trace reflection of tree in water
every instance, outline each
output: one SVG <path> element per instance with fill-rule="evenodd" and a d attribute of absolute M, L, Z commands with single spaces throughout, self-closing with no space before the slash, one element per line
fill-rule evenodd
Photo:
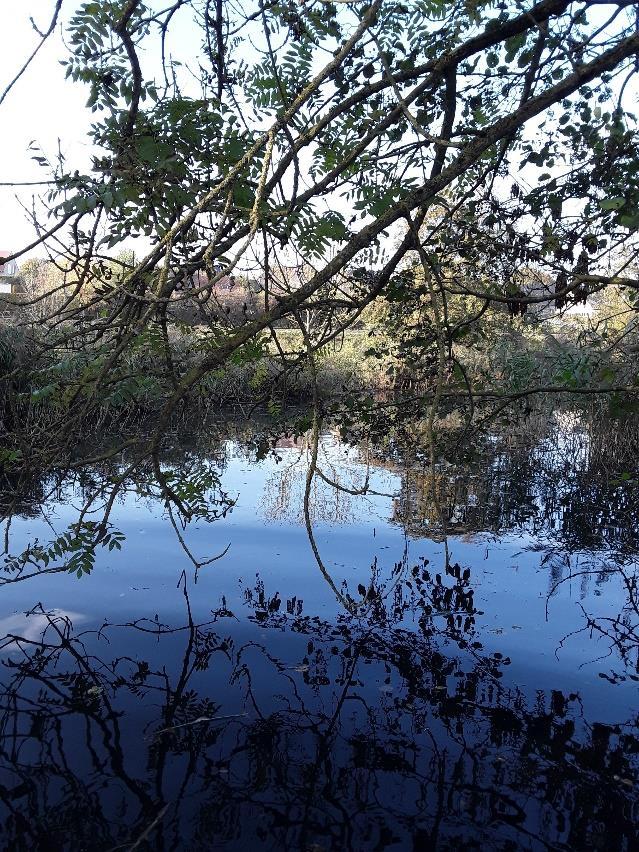
<path fill-rule="evenodd" d="M 637 426 L 633 422 L 613 424 L 603 416 L 576 416 L 565 413 L 550 417 L 546 414 L 528 417 L 525 422 L 475 434 L 470 443 L 447 454 L 445 448 L 436 476 L 437 496 L 451 534 L 525 530 L 538 537 L 548 537 L 568 551 L 611 548 L 634 552 L 639 548 L 639 478 L 636 467 Z M 358 509 L 353 499 L 363 492 L 371 493 L 366 470 L 397 474 L 402 482 L 392 508 L 392 521 L 402 524 L 412 536 L 438 537 L 439 512 L 432 498 L 425 446 L 419 445 L 419 423 L 397 436 L 390 430 L 376 446 L 364 443 L 347 451 L 329 434 L 320 443 L 319 473 L 313 477 L 311 507 L 313 522 L 352 523 Z M 308 460 L 308 439 L 278 441 L 262 424 L 241 428 L 225 423 L 193 441 L 192 446 L 176 446 L 165 452 L 164 461 L 184 480 L 205 462 L 221 474 L 227 462 L 228 436 L 233 434 L 237 451 L 259 459 L 273 450 L 280 461 L 267 482 L 263 501 L 265 517 L 302 523 L 304 482 Z M 126 462 L 126 457 L 117 463 L 101 464 L 77 474 L 62 471 L 21 483 L 11 482 L 11 473 L 4 472 L 0 500 L 7 511 L 33 517 L 38 507 L 73 487 L 84 500 L 93 492 L 104 497 Z M 142 468 L 128 480 L 137 493 L 155 497 L 151 475 Z"/>
<path fill-rule="evenodd" d="M 152 619 L 75 634 L 71 621 L 51 615 L 41 640 L 7 636 L 1 723 L 3 843 L 10 850 L 203 849 L 479 849 L 630 849 L 639 839 L 634 818 L 639 742 L 633 729 L 585 723 L 577 696 L 539 693 L 532 705 L 521 693 L 503 688 L 500 676 L 505 660 L 473 646 L 473 629 L 428 616 L 415 631 L 396 623 L 396 594 L 385 603 L 386 620 L 346 615 L 329 624 L 295 606 L 268 607 L 280 595 L 257 587 L 250 603 L 261 634 L 236 633 L 236 618 L 223 606 L 208 624 L 194 625 L 185 591 L 188 618 L 183 625 L 169 626 Z M 423 580 L 423 601 L 432 600 L 435 580 Z M 407 600 L 414 592 L 403 582 Z"/>
<path fill-rule="evenodd" d="M 209 522 L 225 516 L 233 508 L 234 500 L 222 487 L 221 476 L 227 462 L 227 447 L 218 439 L 217 444 L 208 438 L 205 448 L 188 446 L 166 449 L 160 463 L 163 482 L 159 483 L 153 459 L 131 462 L 125 455 L 76 470 L 72 466 L 55 470 L 34 472 L 27 476 L 23 470 L 15 479 L 5 471 L 0 482 L 0 516 L 3 544 L 2 552 L 4 577 L 0 578 L 0 585 L 25 580 L 47 573 L 66 571 L 88 573 L 92 570 L 97 552 L 102 548 L 120 547 L 125 537 L 111 522 L 112 510 L 133 495 L 136 501 L 146 503 L 151 513 L 163 509 L 189 559 L 197 566 L 213 560 L 195 561 L 182 533 L 194 519 Z M 25 545 L 21 540 L 19 551 L 14 552 L 12 545 L 12 521 L 15 516 L 43 519 L 49 537 L 43 540 L 34 538 Z M 57 521 L 58 506 L 72 506 L 77 514 L 73 522 L 61 530 Z"/>
<path fill-rule="evenodd" d="M 472 445 L 462 458 L 453 453 L 450 464 L 444 459 L 438 469 L 436 479 L 438 502 L 445 508 L 449 534 L 459 534 L 486 531 L 497 533 L 520 530 L 551 539 L 568 551 L 612 549 L 635 552 L 639 549 L 639 479 L 636 453 L 637 423 L 615 424 L 601 416 L 579 417 L 565 413 L 554 418 L 544 417 L 531 418 L 523 426 L 474 435 Z M 430 489 L 430 472 L 421 460 L 425 453 L 414 446 L 396 445 L 380 462 L 402 471 L 402 488 L 393 508 L 393 521 L 404 524 L 413 536 L 432 536 L 438 526 L 438 513 Z"/>
<path fill-rule="evenodd" d="M 636 824 L 639 740 L 634 725 L 607 726 L 584 718 L 578 695 L 539 692 L 536 699 L 503 686 L 502 670 L 510 660 L 485 653 L 478 639 L 469 569 L 449 563 L 441 575 L 424 560 L 413 566 L 403 559 L 384 584 L 373 567 L 369 584 L 338 589 L 345 611 L 333 624 L 305 613 L 303 599 L 288 590 L 285 598 L 261 581 L 245 595 L 257 631 L 246 631 L 224 604 L 207 624 L 193 624 L 186 592 L 187 624 L 166 626 L 155 618 L 78 633 L 67 616 L 37 612 L 45 633 L 17 629 L 4 640 L 5 674 L 0 709 L 0 799 L 4 813 L 2 841 L 6 850 L 209 849 L 479 849 L 631 849 L 639 840 Z M 567 477 L 587 476 L 598 470 L 592 441 L 583 459 L 578 444 L 548 450 L 542 440 L 528 453 L 505 440 L 482 446 L 467 475 L 439 473 L 443 496 L 450 484 L 454 508 L 475 494 L 478 511 L 497 487 L 502 490 L 495 523 L 513 522 L 507 503 L 532 494 L 533 514 L 520 500 L 521 524 L 549 525 L 540 512 L 541 498 L 559 491 L 560 456 Z M 200 457 L 191 451 L 174 464 L 196 473 Z M 613 642 L 628 620 L 588 628 L 609 630 Z M 95 479 L 81 484 L 90 493 L 106 474 L 96 468 Z M 348 480 L 352 491 L 362 490 L 361 465 L 355 467 L 359 479 Z M 565 552 L 564 529 L 560 525 L 556 548 Z M 321 483 L 344 474 L 328 468 Z M 356 496 L 338 489 L 342 501 Z M 336 520 L 333 504 L 325 517 Z M 302 484 L 306 461 L 299 462 Z"/>
<path fill-rule="evenodd" d="M 134 458 L 126 449 L 116 455 L 76 469 L 72 459 L 61 459 L 59 467 L 45 470 L 28 466 L 0 468 L 0 518 L 5 519 L 15 516 L 36 517 L 50 504 L 68 501 L 72 495 L 75 503 L 82 503 L 88 499 L 96 503 L 105 498 Z M 163 467 L 186 481 L 191 480 L 195 472 L 204 468 L 220 478 L 228 464 L 229 452 L 232 446 L 247 456 L 255 456 L 256 448 L 273 427 L 257 421 L 225 420 L 212 422 L 194 433 L 169 434 L 160 459 Z M 128 491 L 150 501 L 157 501 L 159 491 L 150 462 L 146 459 L 136 466 L 118 487 L 116 502 L 122 503 Z M 109 444 L 82 446 L 79 451 L 87 458 L 100 459 L 103 454 L 109 456 Z"/>
<path fill-rule="evenodd" d="M 346 447 L 336 442 L 333 436 L 326 434 L 319 443 L 318 474 L 313 477 L 309 504 L 311 519 L 314 523 L 328 522 L 338 524 L 347 524 L 356 522 L 357 510 L 353 498 L 365 491 L 367 480 L 366 458 L 367 452 L 365 448 L 360 449 L 361 459 L 354 460 Z M 309 440 L 305 438 L 295 443 L 278 441 L 276 447 L 287 450 L 279 455 L 280 460 L 277 468 L 271 472 L 265 485 L 262 502 L 264 519 L 304 524 L 304 494 L 310 450 Z"/>
<path fill-rule="evenodd" d="M 562 641 L 562 646 L 576 637 L 584 637 L 589 641 L 594 637 L 603 641 L 606 650 L 597 652 L 597 661 L 603 666 L 610 665 L 609 671 L 600 671 L 600 676 L 615 684 L 629 679 L 639 682 L 639 565 L 635 558 L 623 555 L 608 559 L 602 559 L 596 556 L 584 559 L 573 569 L 566 555 L 551 550 L 545 557 L 550 565 L 551 583 L 547 601 L 547 609 L 551 606 L 552 599 L 566 582 L 578 580 L 584 590 L 587 583 L 593 581 L 598 587 L 595 593 L 595 600 L 602 595 L 601 587 L 612 579 L 623 590 L 618 610 L 605 604 L 603 611 L 592 601 L 579 603 L 583 616 L 583 626 L 569 633 Z M 619 672 L 619 663 L 623 667 Z"/>

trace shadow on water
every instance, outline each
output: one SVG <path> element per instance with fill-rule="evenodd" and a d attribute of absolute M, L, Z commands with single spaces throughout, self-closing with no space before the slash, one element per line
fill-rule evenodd
<path fill-rule="evenodd" d="M 636 480 L 624 457 L 611 462 L 609 441 L 598 441 L 595 427 L 552 423 L 520 445 L 499 433 L 478 440 L 473 457 L 437 469 L 438 500 L 445 513 L 453 558 L 446 561 L 419 454 L 406 452 L 399 443 L 344 447 L 329 433 L 322 438 L 322 481 L 313 485 L 311 520 L 331 586 L 318 574 L 303 528 L 302 503 L 309 447 L 304 440 L 280 440 L 264 460 L 260 439 L 209 444 L 204 452 L 185 448 L 166 463 L 192 484 L 199 475 L 201 488 L 180 492 L 197 509 L 189 549 L 200 552 L 216 528 L 233 544 L 225 558 L 199 571 L 169 550 L 168 534 L 187 536 L 187 524 L 171 527 L 150 480 L 139 474 L 125 483 L 112 519 L 127 529 L 129 571 L 115 571 L 103 583 L 108 567 L 97 554 L 94 574 L 79 581 L 47 575 L 4 587 L 15 610 L 2 619 L 0 717 L 0 798 L 3 849 L 11 850 L 393 850 L 633 850 L 639 843 L 639 736 L 635 688 L 637 676 Z M 115 472 L 95 469 L 92 480 L 41 481 L 6 535 L 25 543 L 33 533 L 38 503 L 49 519 L 66 520 L 62 507 L 98 492 L 103 505 Z M 155 516 L 161 563 L 146 569 L 131 537 L 139 519 Z M 48 570 L 31 549 L 32 564 L 6 565 L 7 579 Z M 560 669 L 563 647 L 576 642 L 583 658 Z M 275 558 L 287 548 L 299 559 L 293 572 Z M 146 584 L 130 604 L 130 584 L 141 578 Z M 588 661 L 603 655 L 609 668 Z M 577 583 L 577 601 L 565 593 Z M 56 600 L 55 582 L 66 584 Z"/>

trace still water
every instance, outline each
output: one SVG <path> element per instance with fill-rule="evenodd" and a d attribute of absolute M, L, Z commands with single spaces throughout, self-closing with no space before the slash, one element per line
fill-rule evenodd
<path fill-rule="evenodd" d="M 40 564 L 11 560 L 30 545 L 52 541 L 74 521 L 88 494 L 99 493 L 86 516 L 99 518 L 104 472 L 36 483 L 4 527 L 5 565 L 1 615 L 0 839 L 5 850 L 552 850 L 631 850 L 639 848 L 638 505 L 636 454 L 619 451 L 616 427 L 566 412 L 512 434 L 477 435 L 473 451 L 438 463 L 433 482 L 423 454 L 389 438 L 376 444 L 343 444 L 331 428 L 322 432 L 317 470 L 309 482 L 309 441 L 282 436 L 266 454 L 254 431 L 221 426 L 167 458 L 164 469 L 195 486 L 185 497 L 201 509 L 186 527 L 174 513 L 175 528 L 157 491 L 140 477 L 127 479 L 115 500 L 109 520 L 124 537 L 121 548 L 99 547 L 91 574 L 44 573 Z"/>

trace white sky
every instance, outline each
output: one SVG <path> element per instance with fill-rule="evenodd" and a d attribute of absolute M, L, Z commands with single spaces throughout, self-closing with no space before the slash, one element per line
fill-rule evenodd
<path fill-rule="evenodd" d="M 64 80 L 65 69 L 59 63 L 66 53 L 58 28 L 41 50 L 37 57 L 0 106 L 0 182 L 39 180 L 47 177 L 46 172 L 30 159 L 29 144 L 34 139 L 48 155 L 56 155 L 59 137 L 62 141 L 61 148 L 73 161 L 87 162 L 89 147 L 86 136 L 91 114 L 84 107 L 88 94 L 87 87 Z M 31 15 L 41 30 L 48 29 L 54 4 L 51 0 L 24 0 L 20 3 L 3 1 L 0 5 L 0 31 L 3 35 L 0 63 L 0 92 L 2 92 L 40 40 L 28 20 Z M 0 187 L 0 249 L 16 250 L 34 239 L 33 229 L 15 197 L 17 193 L 24 204 L 30 205 L 33 194 L 41 189 L 37 187 L 15 188 Z"/>

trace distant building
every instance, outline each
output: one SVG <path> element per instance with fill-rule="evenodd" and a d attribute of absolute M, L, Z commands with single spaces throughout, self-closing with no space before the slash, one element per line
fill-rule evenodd
<path fill-rule="evenodd" d="M 183 279 L 174 290 L 175 295 L 192 290 L 202 290 L 204 299 L 214 295 L 231 292 L 236 286 L 236 280 L 234 276 L 224 275 L 213 285 L 207 287 L 213 276 L 213 275 L 203 270 L 199 270 Z M 221 268 L 217 267 L 213 271 L 214 274 L 218 274 Z"/>
<path fill-rule="evenodd" d="M 10 257 L 12 252 L 0 250 L 0 294 L 15 294 L 21 292 L 21 281 L 19 277 L 19 269 L 16 260 L 12 260 L 6 261 L 6 258 Z"/>

